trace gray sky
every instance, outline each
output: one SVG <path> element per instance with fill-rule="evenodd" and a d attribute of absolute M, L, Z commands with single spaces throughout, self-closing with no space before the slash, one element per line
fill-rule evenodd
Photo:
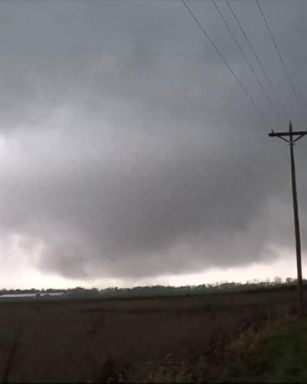
<path fill-rule="evenodd" d="M 229 1 L 275 89 L 274 93 L 225 2 L 216 2 L 262 83 L 261 88 L 211 1 L 186 1 L 189 6 L 257 106 L 253 105 L 186 9 L 180 1 L 0 1 L 0 177 L 0 246 L 4 284 L 15 286 L 70 284 L 130 284 L 142 280 L 149 284 L 164 276 L 177 276 L 180 283 L 185 284 L 184 275 L 215 270 L 215 280 L 219 280 L 225 270 L 237 267 L 235 278 L 245 280 L 244 269 L 255 263 L 271 266 L 266 273 L 271 276 L 288 272 L 273 266 L 284 254 L 295 268 L 292 250 L 294 244 L 288 146 L 267 136 L 270 129 L 285 130 L 291 117 L 295 129 L 305 129 L 307 90 L 306 64 L 307 60 L 306 32 L 307 1 L 260 1 L 261 5 L 299 98 L 300 110 L 255 1 Z M 301 214 L 303 248 L 307 214 L 306 143 L 303 139 L 296 147 L 297 173 Z"/>

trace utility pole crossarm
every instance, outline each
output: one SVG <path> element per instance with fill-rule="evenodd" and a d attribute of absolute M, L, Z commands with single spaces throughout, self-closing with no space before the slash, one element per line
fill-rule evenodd
<path fill-rule="evenodd" d="M 292 133 L 288 131 L 282 132 L 276 132 L 272 131 L 274 132 L 268 133 L 269 137 L 278 137 L 292 136 L 297 136 L 304 137 L 302 136 L 307 135 L 307 131 L 296 131 L 292 132 Z"/>

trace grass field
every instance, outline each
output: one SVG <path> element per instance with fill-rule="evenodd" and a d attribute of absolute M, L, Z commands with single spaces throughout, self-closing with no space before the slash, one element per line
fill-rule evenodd
<path fill-rule="evenodd" d="M 251 356 L 244 369 L 229 377 L 229 381 L 240 382 L 250 382 L 279 383 L 283 382 L 290 383 L 307 383 L 307 319 L 300 319 L 289 324 L 284 324 L 273 331 L 261 344 L 258 349 L 256 354 Z"/>
<path fill-rule="evenodd" d="M 213 381 L 228 374 L 228 368 L 236 364 L 236 359 L 242 360 L 242 352 L 255 341 L 259 336 L 259 331 L 270 322 L 285 318 L 294 311 L 293 303 L 296 299 L 296 292 L 286 292 L 273 291 L 244 294 L 218 295 L 207 295 L 203 297 L 187 297 L 128 300 L 41 301 L 0 303 L 0 382 L 108 382 L 121 380 L 135 382 L 187 381 L 209 379 Z M 248 367 L 248 377 L 255 375 L 253 368 L 261 363 Z M 263 351 L 264 361 L 270 352 Z M 276 378 L 280 376 L 276 367 Z M 268 378 L 263 370 L 263 378 Z M 303 331 L 306 324 L 302 323 Z M 243 352 L 244 363 L 246 358 Z"/>

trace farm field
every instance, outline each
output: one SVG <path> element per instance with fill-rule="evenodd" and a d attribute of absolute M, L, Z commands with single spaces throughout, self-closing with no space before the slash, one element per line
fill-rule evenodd
<path fill-rule="evenodd" d="M 159 381 L 159 375 L 165 378 L 167 372 L 161 373 L 161 367 L 183 361 L 190 365 L 201 358 L 205 367 L 207 357 L 217 349 L 218 345 L 229 340 L 234 340 L 246 329 L 251 326 L 260 327 L 268 317 L 278 318 L 292 312 L 296 301 L 296 292 L 275 292 L 208 295 L 201 297 L 185 297 L 121 300 L 97 300 L 37 301 L 0 303 L 0 382 L 109 382 L 121 380 L 126 381 Z"/>

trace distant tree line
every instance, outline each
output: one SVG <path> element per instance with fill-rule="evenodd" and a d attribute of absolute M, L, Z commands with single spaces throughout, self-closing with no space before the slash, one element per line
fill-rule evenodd
<path fill-rule="evenodd" d="M 103 289 L 78 287 L 67 289 L 51 289 L 53 288 L 39 290 L 34 288 L 28 289 L 1 289 L 0 294 L 10 294 L 33 293 L 37 294 L 57 292 L 61 292 L 65 294 L 58 298 L 77 298 L 81 299 L 92 298 L 138 298 L 188 296 L 194 296 L 210 294 L 250 292 L 261 292 L 265 290 L 274 290 L 278 289 L 283 290 L 295 289 L 297 280 L 292 278 L 287 278 L 284 280 L 279 277 L 275 277 L 272 281 L 268 280 L 263 281 L 255 280 L 244 283 L 232 282 L 218 282 L 213 284 L 209 284 L 180 286 L 179 287 L 158 285 L 150 286 L 138 286 L 131 288 L 124 288 L 112 287 Z M 304 280 L 304 283 L 307 287 L 307 280 Z"/>

